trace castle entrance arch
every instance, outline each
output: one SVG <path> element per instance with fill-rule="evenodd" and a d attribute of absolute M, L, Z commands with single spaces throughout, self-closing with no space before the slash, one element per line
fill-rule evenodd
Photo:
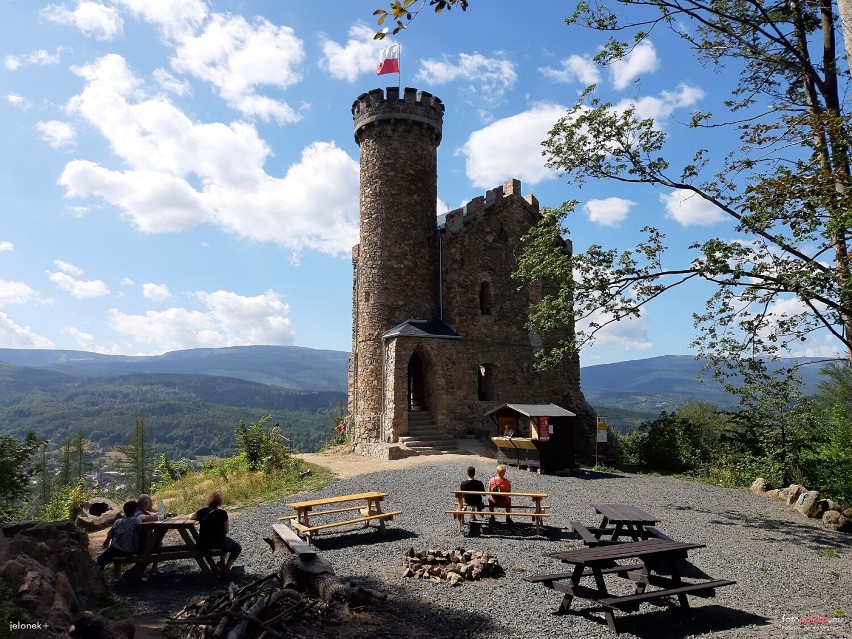
<path fill-rule="evenodd" d="M 426 398 L 427 383 L 426 382 L 426 368 L 424 362 L 416 350 L 409 359 L 408 368 L 408 411 L 422 411 L 428 409 Z"/>

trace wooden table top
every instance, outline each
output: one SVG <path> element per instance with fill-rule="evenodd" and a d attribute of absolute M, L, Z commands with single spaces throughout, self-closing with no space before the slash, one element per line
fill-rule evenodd
<path fill-rule="evenodd" d="M 319 506 L 344 502 L 349 501 L 366 500 L 364 501 L 375 500 L 380 500 L 389 495 L 388 493 L 381 492 L 367 492 L 363 493 L 346 495 L 290 503 L 286 505 L 297 510 L 310 508 L 314 506 Z"/>
<path fill-rule="evenodd" d="M 507 492 L 485 491 L 468 491 L 456 490 L 452 492 L 456 495 L 494 495 L 515 496 L 537 498 L 547 498 L 547 493 L 529 493 Z"/>
<path fill-rule="evenodd" d="M 619 543 L 545 554 L 545 556 L 557 559 L 566 563 L 581 564 L 600 562 L 659 554 L 674 553 L 705 547 L 706 544 L 658 539 L 650 539 L 640 541 Z"/>
<path fill-rule="evenodd" d="M 661 521 L 653 515 L 633 506 L 621 504 L 592 504 L 593 508 L 600 514 L 607 518 L 610 523 L 649 524 L 654 524 Z"/>
<path fill-rule="evenodd" d="M 194 526 L 197 522 L 193 519 L 189 519 L 190 515 L 178 515 L 176 516 L 167 518 L 162 521 L 153 520 L 153 521 L 140 522 L 140 526 L 164 527 L 171 528 L 178 528 Z"/>

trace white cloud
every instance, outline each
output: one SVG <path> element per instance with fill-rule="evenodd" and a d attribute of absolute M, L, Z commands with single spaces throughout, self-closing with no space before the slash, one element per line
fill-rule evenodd
<path fill-rule="evenodd" d="M 637 99 L 627 99 L 620 102 L 615 108 L 622 109 L 632 106 L 638 119 L 653 118 L 657 125 L 662 118 L 670 116 L 675 109 L 688 107 L 693 105 L 703 98 L 706 93 L 700 88 L 680 83 L 675 91 L 662 91 L 659 96 L 647 96 Z"/>
<path fill-rule="evenodd" d="M 208 8 L 205 0 L 111 0 L 116 4 L 126 8 L 137 17 L 158 27 L 166 40 L 172 41 L 193 35 L 202 24 L 208 15 Z"/>
<path fill-rule="evenodd" d="M 55 264 L 60 270 L 56 272 L 46 271 L 48 279 L 56 285 L 59 289 L 80 300 L 100 297 L 110 294 L 109 289 L 105 283 L 99 280 L 82 280 L 75 277 L 81 275 L 82 271 L 75 266 L 56 259 Z"/>
<path fill-rule="evenodd" d="M 654 45 L 651 41 L 647 40 L 638 44 L 623 58 L 612 63 L 611 68 L 613 87 L 618 90 L 626 88 L 631 82 L 642 74 L 656 71 L 659 67 L 659 62 Z"/>
<path fill-rule="evenodd" d="M 631 207 L 636 205 L 636 202 L 621 198 L 615 197 L 601 199 L 591 199 L 584 204 L 583 209 L 587 214 L 590 221 L 594 223 L 609 227 L 618 227 L 627 216 Z"/>
<path fill-rule="evenodd" d="M 110 328 L 129 339 L 138 348 L 154 347 L 167 351 L 194 348 L 210 348 L 257 344 L 288 345 L 293 343 L 294 330 L 288 317 L 289 307 L 280 301 L 278 293 L 271 290 L 254 297 L 243 296 L 236 293 L 221 290 L 212 293 L 199 292 L 194 295 L 205 307 L 203 311 L 174 307 L 161 312 L 149 311 L 142 315 L 127 315 L 116 309 L 110 309 L 108 323 Z"/>
<path fill-rule="evenodd" d="M 595 345 L 604 346 L 616 346 L 625 351 L 640 351 L 649 350 L 653 345 L 648 335 L 648 321 L 645 309 L 640 309 L 640 317 L 630 316 L 609 324 L 598 330 L 595 337 Z M 604 315 L 597 313 L 577 323 L 577 329 L 588 331 L 590 322 L 603 324 L 608 320 Z"/>
<path fill-rule="evenodd" d="M 75 131 L 68 123 L 54 120 L 43 122 L 38 122 L 36 126 L 41 135 L 43 140 L 49 144 L 52 148 L 57 149 L 73 144 L 75 139 Z"/>
<path fill-rule="evenodd" d="M 180 96 L 184 96 L 191 95 L 191 85 L 185 80 L 178 79 L 165 69 L 159 68 L 154 71 L 153 76 L 156 82 L 167 92 Z"/>
<path fill-rule="evenodd" d="M 290 27 L 275 25 L 263 18 L 256 18 L 252 24 L 240 15 L 213 14 L 201 35 L 182 38 L 178 43 L 172 65 L 177 72 L 189 73 L 216 86 L 222 98 L 233 108 L 247 116 L 284 123 L 297 121 L 301 117 L 285 102 L 256 94 L 256 88 L 263 86 L 283 89 L 302 80 L 299 69 L 305 58 L 303 44 Z"/>
<path fill-rule="evenodd" d="M 79 349 L 91 352 L 96 352 L 97 348 L 95 344 L 95 339 L 92 334 L 81 331 L 74 327 L 67 327 L 60 330 L 61 334 L 71 336 L 75 341 Z"/>
<path fill-rule="evenodd" d="M 24 99 L 22 96 L 15 94 L 7 94 L 5 97 L 8 102 L 13 105 L 18 106 L 22 105 L 24 103 Z"/>
<path fill-rule="evenodd" d="M 665 205 L 667 217 L 673 219 L 682 226 L 709 226 L 726 220 L 727 216 L 711 203 L 689 190 L 678 189 L 669 193 L 660 195 L 660 199 Z"/>
<path fill-rule="evenodd" d="M 581 56 L 574 54 L 561 61 L 561 68 L 557 69 L 549 67 L 540 67 L 538 70 L 543 76 L 559 83 L 571 84 L 578 81 L 585 85 L 597 84 L 600 80 L 600 73 L 598 65 L 592 60 L 590 56 Z"/>
<path fill-rule="evenodd" d="M 171 298 L 173 296 L 167 285 L 163 284 L 149 283 L 145 283 L 143 286 L 143 295 L 150 300 L 158 302 Z"/>
<path fill-rule="evenodd" d="M 10 252 L 14 250 L 14 245 L 12 242 L 8 241 L 0 241 L 0 252 Z"/>
<path fill-rule="evenodd" d="M 565 107 L 553 104 L 538 104 L 527 111 L 492 123 L 473 133 L 459 151 L 466 156 L 466 174 L 474 186 L 487 189 L 503 183 L 507 179 L 516 178 L 527 184 L 536 184 L 556 177 L 556 172 L 545 167 L 541 144 L 557 120 L 565 114 Z"/>
<path fill-rule="evenodd" d="M 500 58 L 489 58 L 477 53 L 473 54 L 461 53 L 455 61 L 446 56 L 439 60 L 423 60 L 415 79 L 435 85 L 442 85 L 458 80 L 468 81 L 475 84 L 476 100 L 487 105 L 497 104 L 507 90 L 512 88 L 517 80 L 517 75 L 514 65 L 511 61 Z"/>
<path fill-rule="evenodd" d="M 147 99 L 137 91 L 140 84 L 120 56 L 110 55 L 76 71 L 88 81 L 83 91 L 69 102 L 69 108 L 100 130 L 122 162 L 123 170 L 114 170 L 87 160 L 75 160 L 67 164 L 58 181 L 69 197 L 97 197 L 119 208 L 136 227 L 145 233 L 180 232 L 205 222 L 257 241 L 274 242 L 296 252 L 308 248 L 335 254 L 348 252 L 357 241 L 358 201 L 358 164 L 332 142 L 317 142 L 304 149 L 300 160 L 290 166 L 283 177 L 270 176 L 262 167 L 272 152 L 253 126 L 245 122 L 205 124 L 194 122 L 163 97 Z"/>
<path fill-rule="evenodd" d="M 0 341 L 6 348 L 41 348 L 48 349 L 56 347 L 49 339 L 31 331 L 29 327 L 23 327 L 15 323 L 6 313 L 0 312 Z"/>
<path fill-rule="evenodd" d="M 323 56 L 319 62 L 319 66 L 327 71 L 332 77 L 352 83 L 359 77 L 366 74 L 374 74 L 377 66 L 380 51 L 394 42 L 390 40 L 377 41 L 373 39 L 374 28 L 361 24 L 356 24 L 349 28 L 347 43 L 341 45 L 321 34 Z"/>
<path fill-rule="evenodd" d="M 76 7 L 72 11 L 63 5 L 49 5 L 41 11 L 41 15 L 52 22 L 76 26 L 84 35 L 101 40 L 111 40 L 121 33 L 123 29 L 123 22 L 116 9 L 90 0 L 78 0 Z"/>
<path fill-rule="evenodd" d="M 24 66 L 43 66 L 51 64 L 57 64 L 60 60 L 59 52 L 52 54 L 43 49 L 39 50 L 28 54 L 18 56 L 14 55 L 7 55 L 4 61 L 6 69 L 14 71 Z"/>
<path fill-rule="evenodd" d="M 0 279 L 0 308 L 11 305 L 17 305 L 26 304 L 37 300 L 39 294 L 27 284 L 21 281 L 12 281 Z"/>

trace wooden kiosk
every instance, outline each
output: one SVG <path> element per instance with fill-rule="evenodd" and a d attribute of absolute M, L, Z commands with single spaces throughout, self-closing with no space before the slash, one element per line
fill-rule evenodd
<path fill-rule="evenodd" d="M 576 468 L 575 457 L 574 425 L 572 418 L 577 417 L 574 413 L 554 404 L 510 404 L 506 403 L 486 413 L 495 423 L 498 435 L 491 438 L 497 447 L 498 463 L 535 470 L 541 473 L 550 473 L 562 470 L 572 470 Z"/>

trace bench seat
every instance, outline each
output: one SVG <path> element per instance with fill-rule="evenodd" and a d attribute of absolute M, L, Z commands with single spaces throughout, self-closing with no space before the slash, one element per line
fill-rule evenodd
<path fill-rule="evenodd" d="M 284 524 L 272 524 L 273 530 L 286 545 L 291 552 L 298 555 L 302 559 L 312 558 L 316 557 L 317 552 L 301 539 L 291 528 Z"/>
<path fill-rule="evenodd" d="M 464 515 L 477 515 L 485 517 L 495 516 L 496 517 L 502 517 L 506 516 L 513 517 L 517 516 L 522 517 L 541 518 L 550 516 L 549 513 L 522 512 L 510 511 L 511 512 L 501 511 L 492 513 L 486 510 L 479 511 L 461 510 L 446 510 L 445 514 Z"/>
<path fill-rule="evenodd" d="M 296 521 L 291 524 L 300 532 L 309 534 L 318 531 L 330 528 L 343 526 L 360 523 L 368 523 L 373 520 L 378 520 L 383 521 L 392 519 L 396 515 L 401 514 L 401 511 L 389 511 L 391 512 L 378 513 L 353 519 L 310 526 L 306 526 Z"/>
<path fill-rule="evenodd" d="M 691 584 L 685 584 L 675 587 L 649 591 L 637 594 L 596 599 L 598 603 L 606 607 L 627 611 L 637 610 L 642 602 L 649 601 L 659 598 L 670 596 L 690 594 L 705 597 L 714 597 L 716 588 L 735 584 L 737 581 L 725 580 L 714 580 Z"/>

